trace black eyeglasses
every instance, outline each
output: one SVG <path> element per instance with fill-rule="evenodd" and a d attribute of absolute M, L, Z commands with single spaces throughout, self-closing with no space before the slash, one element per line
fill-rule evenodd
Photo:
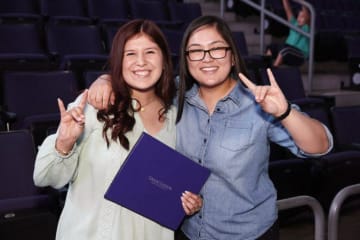
<path fill-rule="evenodd" d="M 214 48 L 206 50 L 199 49 L 189 50 L 185 52 L 191 61 L 200 61 L 204 59 L 207 52 L 208 53 L 212 59 L 221 59 L 225 57 L 227 53 L 227 51 L 231 49 L 230 47 L 218 47 Z"/>

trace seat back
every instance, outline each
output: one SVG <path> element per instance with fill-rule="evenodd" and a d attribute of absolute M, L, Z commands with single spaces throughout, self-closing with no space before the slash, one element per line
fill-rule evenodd
<path fill-rule="evenodd" d="M 0 24 L 0 32 L 1 36 L 0 41 L 0 53 L 15 54 L 28 54 L 39 53 L 44 54 L 44 47 L 42 44 L 40 30 L 39 25 L 30 23 L 26 23 L 24 24 Z M 23 40 L 26 39 L 26 41 Z"/>
<path fill-rule="evenodd" d="M 90 23 L 92 21 L 88 18 L 86 10 L 86 5 L 84 0 L 40 0 L 40 7 L 42 16 L 47 19 L 51 19 L 55 21 L 86 22 Z"/>
<path fill-rule="evenodd" d="M 109 22 L 102 24 L 101 25 L 103 36 L 103 38 L 106 50 L 109 53 L 111 51 L 112 43 L 114 37 L 118 30 L 125 22 L 117 21 L 119 22 Z"/>
<path fill-rule="evenodd" d="M 85 88 L 89 88 L 91 85 L 100 75 L 108 73 L 105 71 L 86 71 L 86 73 L 85 71 L 83 75 L 83 79 L 85 87 Z"/>
<path fill-rule="evenodd" d="M 286 98 L 291 101 L 291 100 L 304 98 L 306 97 L 301 74 L 299 68 L 295 67 L 283 67 L 279 68 L 273 68 L 271 69 L 274 76 L 279 86 L 282 90 Z M 264 84 L 268 84 L 270 83 L 267 75 L 266 69 L 260 69 L 260 76 L 263 83 Z"/>
<path fill-rule="evenodd" d="M 157 1 L 135 0 L 131 0 L 133 1 L 128 1 L 130 2 L 131 12 L 132 18 L 138 18 L 149 19 L 155 21 L 170 21 L 169 11 L 168 10 L 167 6 L 166 1 Z"/>
<path fill-rule="evenodd" d="M 4 103 L 10 111 L 17 113 L 18 122 L 22 120 L 26 117 L 33 115 L 41 114 L 58 113 L 58 108 L 56 99 L 59 97 L 67 104 L 75 98 L 78 93 L 77 79 L 73 73 L 69 71 L 56 71 L 42 72 L 5 72 L 3 77 L 4 93 Z"/>
<path fill-rule="evenodd" d="M 183 33 L 185 33 L 181 30 L 169 29 L 166 29 L 166 28 L 162 30 L 167 40 L 170 50 L 172 59 L 173 67 L 174 74 L 178 74 L 179 66 L 180 51 L 182 38 L 183 38 Z"/>
<path fill-rule="evenodd" d="M 30 22 L 36 22 L 40 20 L 41 18 L 40 13 L 40 9 L 37 0 L 13 0 L 11 1 L 0 1 L 0 16 L 1 22 L 15 22 L 19 23 Z"/>
<path fill-rule="evenodd" d="M 81 24 L 71 24 L 53 23 L 51 22 L 46 25 L 46 38 L 49 51 L 51 54 L 58 57 L 59 65 L 59 69 L 66 69 L 77 70 L 72 68 L 73 65 L 75 68 L 74 62 L 79 61 L 86 61 L 84 67 L 89 66 L 99 60 L 99 66 L 95 65 L 96 68 L 101 68 L 107 60 L 108 56 L 106 52 L 99 26 L 95 25 Z"/>
<path fill-rule="evenodd" d="M 74 24 L 75 25 L 67 24 L 55 24 L 49 23 L 46 27 L 47 44 L 50 52 L 55 53 L 62 55 L 73 54 L 105 54 L 105 50 L 103 45 L 99 27 L 94 25 L 90 25 Z"/>
<path fill-rule="evenodd" d="M 355 144 L 360 147 L 360 106 L 335 106 L 331 108 L 331 113 L 335 137 L 335 141 L 337 145 L 348 145 Z"/>
<path fill-rule="evenodd" d="M 50 60 L 47 54 L 47 51 L 45 46 L 40 24 L 32 23 L 21 23 L 17 24 L 5 23 L 0 25 L 0 68 L 4 70 L 31 69 L 45 69 L 50 66 Z"/>
<path fill-rule="evenodd" d="M 128 19 L 130 19 L 130 8 L 127 1 L 125 0 L 87 0 L 88 12 L 88 16 L 95 20 L 102 22 L 123 20 Z"/>
<path fill-rule="evenodd" d="M 1 186 L 0 191 L 0 199 L 16 198 L 35 195 L 39 193 L 39 189 L 34 184 L 32 178 L 35 160 L 35 147 L 31 133 L 27 130 L 17 130 L 19 131 L 0 132 L 0 154 L 1 158 L 0 177 Z"/>
<path fill-rule="evenodd" d="M 40 240 L 53 239 L 55 235 L 59 211 L 60 211 L 56 198 L 56 194 L 52 192 L 50 188 L 40 188 L 35 186 L 33 180 L 33 174 L 35 158 L 35 148 L 33 139 L 29 130 L 16 130 L 18 131 L 0 132 L 0 200 L 0 235 L 2 240 L 17 240 L 31 238 Z"/>
<path fill-rule="evenodd" d="M 237 46 L 239 52 L 242 57 L 248 56 L 248 48 L 244 33 L 245 32 L 239 31 L 233 31 L 233 38 Z"/>
<path fill-rule="evenodd" d="M 303 159 L 297 158 L 290 158 L 288 159 L 272 161 L 269 164 L 269 175 L 274 185 L 277 190 L 278 199 L 282 199 L 302 195 L 313 195 L 316 188 L 314 184 L 314 178 L 312 175 L 312 166 Z"/>
<path fill-rule="evenodd" d="M 182 22 L 183 22 L 183 29 L 185 29 L 191 21 L 198 17 L 202 16 L 202 12 L 200 3 L 196 2 L 188 2 L 186 3 L 184 2 L 168 1 L 169 16 L 171 21 Z"/>
<path fill-rule="evenodd" d="M 11 125 L 11 129 L 32 129 L 34 136 L 36 145 L 40 144 L 45 136 L 47 125 L 57 125 L 59 121 L 59 111 L 56 99 L 59 97 L 67 104 L 75 99 L 75 98 L 78 93 L 78 83 L 77 79 L 73 73 L 68 71 L 64 71 L 38 72 L 35 71 L 31 72 L 7 72 L 3 74 L 4 97 L 4 104 L 7 108 L 8 111 L 16 113 L 16 122 Z M 37 133 L 42 127 L 44 129 Z"/>

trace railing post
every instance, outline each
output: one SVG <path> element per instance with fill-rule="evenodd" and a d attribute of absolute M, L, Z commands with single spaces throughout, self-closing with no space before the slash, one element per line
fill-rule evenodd
<path fill-rule="evenodd" d="M 225 6 L 225 2 L 226 1 L 222 0 L 220 2 L 220 17 L 223 18 L 224 16 Z"/>
<path fill-rule="evenodd" d="M 265 47 L 264 46 L 264 33 L 265 31 L 264 26 L 265 18 L 265 14 L 263 10 L 265 9 L 265 4 L 266 0 L 261 0 L 261 10 L 263 11 L 260 11 L 260 53 L 263 54 L 264 52 Z"/>
<path fill-rule="evenodd" d="M 325 238 L 325 215 L 320 203 L 314 198 L 313 197 L 304 195 L 305 196 L 297 196 L 285 199 L 282 199 L 277 201 L 278 208 L 279 210 L 283 210 L 304 206 L 309 206 L 312 210 L 314 214 L 315 222 L 315 240 L 324 240 Z"/>
<path fill-rule="evenodd" d="M 360 184 L 355 184 L 344 188 L 337 193 L 332 202 L 330 206 L 328 220 L 328 240 L 337 240 L 338 238 L 338 228 L 340 212 L 344 201 L 350 196 L 353 195 L 360 194 Z"/>

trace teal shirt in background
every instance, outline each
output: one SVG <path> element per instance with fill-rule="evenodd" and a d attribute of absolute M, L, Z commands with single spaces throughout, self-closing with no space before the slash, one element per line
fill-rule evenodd
<path fill-rule="evenodd" d="M 297 30 L 290 29 L 289 34 L 289 35 L 287 38 L 285 43 L 294 47 L 301 50 L 303 53 L 305 58 L 308 58 L 309 54 L 309 38 L 306 36 L 296 31 Z M 299 27 L 305 32 L 310 32 L 310 28 L 309 25 L 306 24 L 302 26 L 299 26 L 296 19 L 293 16 L 290 20 L 290 23 L 295 26 Z"/>

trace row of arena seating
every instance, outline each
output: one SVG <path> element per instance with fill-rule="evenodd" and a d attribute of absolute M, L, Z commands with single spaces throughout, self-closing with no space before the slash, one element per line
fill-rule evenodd
<path fill-rule="evenodd" d="M 184 28 L 190 21 L 202 14 L 199 3 L 180 3 L 173 1 L 164 2 L 156 1 L 117 1 L 121 4 L 131 6 L 132 12 L 124 16 L 118 17 L 111 15 L 110 10 L 117 12 L 121 6 L 115 5 L 116 1 L 88 1 L 88 9 L 93 9 L 97 11 L 103 10 L 103 17 L 96 15 L 88 16 L 76 15 L 76 10 L 83 1 L 45 1 L 39 1 L 53 11 L 60 11 L 48 17 L 27 12 L 23 9 L 19 12 L 10 12 L 9 5 L 2 8 L 1 4 L 10 5 L 11 1 L 0 1 L 0 35 L 3 36 L 0 41 L 0 71 L 7 70 L 59 69 L 63 70 L 68 69 L 74 70 L 79 67 L 94 69 L 102 69 L 106 63 L 112 40 L 119 26 L 133 18 L 145 18 L 155 21 L 169 38 L 174 55 L 178 55 L 178 47 Z M 26 14 L 36 15 L 39 21 L 26 21 Z M 171 43 L 176 40 L 174 44 Z"/>
<path fill-rule="evenodd" d="M 103 68 L 107 60 L 108 54 L 111 48 L 112 41 L 115 34 L 118 29 L 124 22 L 101 24 L 93 25 L 93 24 L 54 22 L 49 22 L 45 24 L 37 23 L 6 23 L 0 24 L 0 35 L 3 36 L 0 40 L 0 70 L 42 70 L 49 69 L 74 70 L 78 67 L 93 69 L 99 69 Z M 174 56 L 179 54 L 183 30 L 163 28 L 163 31 L 168 41 L 171 51 Z M 243 32 L 235 32 L 233 33 L 241 53 L 244 57 L 249 57 L 245 37 Z"/>
<path fill-rule="evenodd" d="M 201 14 L 200 3 L 185 3 L 172 0 L 153 0 L 149 1 L 143 0 L 78 0 L 5 0 L 0 2 L 0 20 L 3 22 L 18 22 L 41 21 L 47 21 L 50 19 L 57 21 L 85 22 L 90 23 L 122 21 L 134 18 L 145 18 L 153 20 L 163 24 L 177 26 L 187 23 L 192 20 L 193 16 Z"/>
<path fill-rule="evenodd" d="M 2 21 L 0 25 L 0 33 L 2 37 L 0 41 L 0 71 L 7 70 L 41 70 L 45 69 L 76 70 L 93 69 L 100 70 L 106 68 L 107 56 L 111 46 L 112 39 L 118 27 L 130 19 L 113 18 L 101 21 L 81 21 L 77 17 L 68 15 L 64 16 L 56 15 L 46 21 L 26 22 Z M 360 34 L 344 35 L 336 29 L 327 29 L 316 35 L 315 42 L 315 61 L 330 60 L 348 61 L 351 74 L 359 72 L 360 52 L 359 48 Z M 178 16 L 178 20 L 171 20 L 172 24 L 164 24 L 170 22 L 155 17 L 143 16 L 157 21 L 163 30 L 168 40 L 173 57 L 175 73 L 177 70 L 179 47 L 183 32 L 183 28 L 178 23 L 183 23 L 191 20 L 201 15 L 201 9 L 199 4 L 168 1 L 168 6 L 173 5 L 179 10 L 167 11 L 169 15 Z M 240 47 L 240 51 L 251 68 L 268 66 L 272 63 L 262 56 L 248 56 L 245 38 L 242 32 L 234 35 Z M 183 11 L 192 14 L 186 14 L 187 18 L 180 21 Z M 159 1 L 142 1 L 153 5 Z M 360 86 L 360 80 L 355 79 L 353 82 Z M 351 21 L 354 25 L 360 21 Z M 18 14 L 7 14 L 12 17 Z M 186 8 L 198 9 L 191 11 Z"/>

